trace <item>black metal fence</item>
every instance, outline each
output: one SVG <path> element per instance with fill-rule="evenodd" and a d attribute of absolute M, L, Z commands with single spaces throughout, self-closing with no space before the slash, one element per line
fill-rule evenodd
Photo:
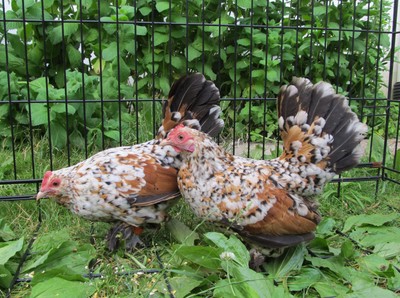
<path fill-rule="evenodd" d="M 223 116 L 226 126 L 219 139 L 234 152 L 265 158 L 269 155 L 276 156 L 277 134 L 277 121 L 275 109 L 275 98 L 280 86 L 291 80 L 292 76 L 305 76 L 314 81 L 325 80 L 331 82 L 339 92 L 347 95 L 354 110 L 370 127 L 364 162 L 360 165 L 365 171 L 352 171 L 347 177 L 339 177 L 335 182 L 367 181 L 378 184 L 382 179 L 400 184 L 399 128 L 400 124 L 400 94 L 392 91 L 395 84 L 398 66 L 396 54 L 398 3 L 384 0 L 356 1 L 243 1 L 201 1 L 128 1 L 59 0 L 40 1 L 26 0 L 9 2 L 0 0 L 0 201 L 30 200 L 37 191 L 44 171 L 67 166 L 107 147 L 143 142 L 153 137 L 161 120 L 161 101 L 168 93 L 170 84 L 184 73 L 195 71 L 202 72 L 221 89 Z"/>

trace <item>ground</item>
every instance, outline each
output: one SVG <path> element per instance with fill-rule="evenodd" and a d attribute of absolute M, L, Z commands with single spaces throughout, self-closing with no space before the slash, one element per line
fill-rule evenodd
<path fill-rule="evenodd" d="M 247 248 L 234 234 L 223 235 L 220 230 L 195 218 L 186 204 L 181 200 L 171 211 L 171 221 L 157 229 L 145 231 L 143 239 L 148 246 L 126 254 L 122 249 L 113 254 L 106 251 L 104 238 L 109 227 L 108 223 L 93 223 L 79 218 L 50 200 L 42 200 L 39 206 L 35 201 L 0 202 L 0 291 L 6 295 L 6 283 L 12 276 L 39 223 L 39 208 L 41 209 L 42 221 L 37 237 L 21 270 L 20 278 L 27 278 L 30 282 L 17 283 L 12 291 L 12 297 L 71 297 L 149 297 L 171 297 L 171 293 L 176 297 L 266 297 L 270 296 L 321 297 L 329 296 L 346 297 L 396 297 L 400 290 L 400 227 L 399 216 L 400 212 L 399 186 L 393 183 L 366 181 L 340 184 L 340 197 L 337 183 L 330 184 L 319 199 L 321 213 L 324 219 L 318 227 L 316 239 L 307 245 L 302 245 L 289 250 L 279 259 L 267 259 L 257 273 L 248 267 L 249 254 Z M 34 185 L 29 190 L 18 185 L 0 185 L 1 195 L 15 195 L 35 191 Z M 377 174 L 377 169 L 366 169 L 360 168 L 348 173 L 348 177 L 372 176 Z M 27 157 L 27 152 L 18 152 L 17 158 Z M 44 171 L 46 165 L 38 163 L 37 168 Z"/>

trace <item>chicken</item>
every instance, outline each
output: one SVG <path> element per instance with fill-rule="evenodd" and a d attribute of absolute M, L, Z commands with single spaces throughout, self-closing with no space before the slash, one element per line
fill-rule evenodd
<path fill-rule="evenodd" d="M 359 145 L 366 135 L 367 126 L 359 121 L 356 115 L 351 110 L 344 96 L 336 94 L 330 84 L 323 82 L 314 85 L 306 78 L 294 78 L 291 84 L 281 88 L 277 101 L 280 133 L 283 140 L 283 152 L 280 157 L 270 160 L 257 160 L 231 155 L 201 132 L 179 125 L 170 132 L 167 138 L 162 141 L 160 145 L 171 146 L 181 155 L 183 160 L 178 174 L 178 185 L 183 197 L 197 216 L 213 222 L 227 225 L 250 242 L 266 248 L 280 249 L 313 239 L 313 232 L 320 221 L 320 216 L 317 210 L 317 203 L 314 197 L 322 192 L 324 187 L 334 176 L 352 168 L 358 164 L 363 152 Z"/>
<path fill-rule="evenodd" d="M 194 129 L 200 129 L 211 137 L 217 135 L 223 127 L 223 122 L 219 117 L 220 113 L 219 100 L 219 91 L 211 81 L 207 81 L 202 74 L 192 74 L 181 78 L 172 85 L 168 98 L 163 107 L 163 120 L 156 139 L 137 145 L 114 148 L 102 151 L 75 165 L 55 171 L 47 171 L 44 175 L 40 191 L 37 195 L 37 200 L 46 197 L 50 197 L 76 214 L 84 218 L 95 221 L 117 222 L 116 226 L 111 229 L 107 237 L 109 250 L 114 250 L 120 246 L 120 240 L 117 234 L 121 231 L 126 250 L 132 250 L 140 240 L 138 236 L 145 224 L 159 224 L 167 219 L 167 209 L 180 195 L 177 183 L 177 173 L 181 163 L 180 155 L 171 146 L 160 146 L 161 139 L 175 126 L 179 124 L 190 126 Z"/>

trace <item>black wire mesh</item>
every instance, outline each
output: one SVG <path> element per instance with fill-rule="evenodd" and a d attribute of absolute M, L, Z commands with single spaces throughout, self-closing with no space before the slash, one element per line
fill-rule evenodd
<path fill-rule="evenodd" d="M 400 124 L 400 101 L 398 97 L 396 50 L 398 4 L 385 1 L 314 1 L 303 3 L 299 1 L 176 1 L 125 1 L 123 6 L 110 1 L 31 1 L 9 2 L 1 0 L 0 33 L 0 125 L 1 145 L 5 154 L 0 160 L 0 201 L 30 200 L 38 190 L 44 171 L 70 165 L 104 148 L 142 142 L 152 138 L 156 133 L 160 120 L 161 100 L 166 97 L 170 84 L 181 75 L 194 71 L 202 72 L 220 88 L 226 126 L 219 140 L 235 153 L 252 155 L 256 144 L 260 145 L 260 158 L 279 154 L 278 145 L 274 103 L 279 86 L 291 80 L 292 76 L 305 76 L 314 81 L 329 80 L 338 91 L 347 95 L 353 108 L 370 127 L 366 160 L 360 165 L 365 171 L 353 171 L 350 176 L 336 178 L 339 194 L 341 182 L 371 181 L 377 184 L 383 179 L 400 184 L 399 128 Z M 386 67 L 388 80 L 384 81 L 382 73 Z M 381 90 L 386 84 L 387 92 Z"/>

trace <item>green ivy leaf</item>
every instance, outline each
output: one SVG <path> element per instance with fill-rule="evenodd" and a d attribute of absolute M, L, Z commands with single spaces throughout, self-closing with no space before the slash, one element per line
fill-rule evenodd
<path fill-rule="evenodd" d="M 45 77 L 41 77 L 39 78 L 34 80 L 30 82 L 29 86 L 31 90 L 37 93 L 41 92 L 41 91 L 46 89 L 47 86 L 46 79 Z"/>
<path fill-rule="evenodd" d="M 265 71 L 261 69 L 256 69 L 258 70 L 253 70 L 252 73 L 252 77 L 255 78 L 264 78 L 265 76 Z"/>
<path fill-rule="evenodd" d="M 66 109 L 68 108 L 68 114 L 71 115 L 75 114 L 76 110 L 75 107 L 70 104 L 67 104 L 67 108 L 65 104 L 66 103 L 56 103 L 58 104 L 54 104 L 51 108 L 51 111 L 57 113 L 66 113 Z"/>
<path fill-rule="evenodd" d="M 142 6 L 144 7 L 139 8 L 140 13 L 144 16 L 145 16 L 149 15 L 152 11 L 152 9 L 151 8 L 147 6 Z"/>
<path fill-rule="evenodd" d="M 157 1 L 156 3 L 156 7 L 157 11 L 161 13 L 162 12 L 166 10 L 169 10 L 171 6 L 171 10 L 175 5 L 175 4 L 169 2 L 163 1 Z"/>
<path fill-rule="evenodd" d="M 117 27 L 114 19 L 110 17 L 102 17 L 100 18 L 101 22 L 104 22 L 103 29 L 109 34 L 107 35 L 112 35 L 117 31 Z"/>
<path fill-rule="evenodd" d="M 244 0 L 237 0 L 237 2 L 236 2 L 239 7 L 245 9 L 250 9 L 252 5 L 252 1 Z"/>
<path fill-rule="evenodd" d="M 1 104 L 0 107 L 0 119 L 5 118 L 7 117 L 5 116 L 8 116 L 10 106 L 9 108 L 9 105 L 5 104 Z"/>
<path fill-rule="evenodd" d="M 46 124 L 48 123 L 48 110 L 45 104 L 40 103 L 40 104 L 31 103 L 30 105 L 31 115 L 31 122 L 33 126 L 36 126 Z M 29 107 L 27 104 L 27 109 L 29 109 Z"/>
<path fill-rule="evenodd" d="M 53 146 L 59 149 L 61 149 L 65 147 L 67 142 L 67 137 L 65 128 L 60 124 L 56 122 L 52 122 L 51 125 L 51 139 Z"/>
<path fill-rule="evenodd" d="M 118 73 L 117 72 L 119 68 L 119 78 L 121 82 L 123 82 L 127 80 L 131 73 L 131 70 L 125 62 L 123 58 L 121 57 L 116 57 L 113 62 L 113 69 L 115 69 L 115 76 L 118 77 Z M 118 63 L 118 58 L 119 60 L 119 66 Z"/>
<path fill-rule="evenodd" d="M 188 50 L 188 56 L 187 58 L 189 62 L 193 61 L 194 60 L 202 55 L 202 52 L 199 51 L 194 48 L 193 46 L 189 45 Z"/>
<path fill-rule="evenodd" d="M 108 46 L 107 48 L 103 49 L 102 56 L 105 61 L 111 61 L 115 59 L 118 55 L 117 47 L 117 43 L 115 42 L 111 42 Z"/>
<path fill-rule="evenodd" d="M 166 33 L 154 32 L 154 36 L 153 37 L 154 41 L 154 45 L 155 47 L 161 44 L 168 42 L 169 38 L 168 34 Z"/>
<path fill-rule="evenodd" d="M 313 12 L 314 16 L 319 17 L 317 16 L 325 15 L 326 13 L 327 8 L 324 6 L 316 6 L 315 5 L 314 10 Z"/>
<path fill-rule="evenodd" d="M 129 6 L 123 5 L 119 11 L 127 16 L 129 20 L 132 20 L 134 18 L 136 10 L 136 8 L 132 6 Z"/>
<path fill-rule="evenodd" d="M 114 139 L 112 140 L 119 141 L 120 139 L 120 135 L 119 131 L 115 130 L 107 130 L 109 131 L 105 131 L 104 134 L 106 136 L 109 138 Z"/>
<path fill-rule="evenodd" d="M 213 71 L 211 65 L 207 64 L 205 65 L 204 66 L 204 72 L 205 76 L 209 78 L 210 80 L 215 81 L 217 77 L 215 73 Z M 199 65 L 198 69 L 201 69 L 201 65 Z"/>
<path fill-rule="evenodd" d="M 40 2 L 37 2 L 32 6 L 27 9 L 26 16 L 27 19 L 41 19 L 43 18 L 45 20 L 53 20 L 53 19 L 52 15 L 45 10 L 43 12 L 42 7 L 42 6 Z"/>
<path fill-rule="evenodd" d="M 24 8 L 26 12 L 27 9 L 35 4 L 35 1 L 33 0 L 17 0 L 16 2 L 19 8 L 22 9 Z"/>
<path fill-rule="evenodd" d="M 238 44 L 243 46 L 248 47 L 250 44 L 250 40 L 247 38 L 241 38 L 243 39 L 238 39 L 237 42 Z"/>
<path fill-rule="evenodd" d="M 172 56 L 171 59 L 171 63 L 174 68 L 178 69 L 182 69 L 184 67 L 185 63 L 185 59 L 179 56 Z M 169 58 L 166 57 L 167 61 L 165 62 L 169 62 Z"/>
<path fill-rule="evenodd" d="M 127 27 L 125 32 L 127 36 L 133 36 L 130 38 L 134 38 L 136 32 L 137 37 L 138 36 L 143 36 L 147 35 L 148 29 L 147 31 L 147 27 L 139 25 L 130 25 Z M 131 40 L 129 43 L 132 48 L 133 46 L 134 48 L 135 42 Z M 124 26 L 128 26 L 126 25 L 121 25 Z"/>
<path fill-rule="evenodd" d="M 58 26 L 53 28 L 49 33 L 49 39 L 52 44 L 55 45 L 59 43 L 63 40 L 62 29 L 62 25 L 58 25 Z M 79 27 L 79 25 L 75 23 L 65 23 L 63 24 L 64 28 L 64 39 L 76 33 Z"/>
<path fill-rule="evenodd" d="M 51 7 L 54 3 L 54 0 L 44 0 L 44 8 L 47 9 Z"/>
<path fill-rule="evenodd" d="M 81 59 L 82 59 L 81 53 L 73 46 L 70 44 L 68 45 L 67 46 L 67 51 L 68 59 L 70 63 L 72 68 L 76 68 L 80 67 L 82 63 Z"/>
<path fill-rule="evenodd" d="M 83 148 L 85 146 L 85 142 L 83 137 L 81 133 L 77 130 L 74 130 L 70 135 L 70 140 L 71 144 L 78 148 Z"/>
<path fill-rule="evenodd" d="M 169 82 L 167 77 L 161 77 L 157 80 L 160 88 L 161 89 L 164 96 L 165 97 L 167 97 L 169 93 L 170 87 Z"/>

